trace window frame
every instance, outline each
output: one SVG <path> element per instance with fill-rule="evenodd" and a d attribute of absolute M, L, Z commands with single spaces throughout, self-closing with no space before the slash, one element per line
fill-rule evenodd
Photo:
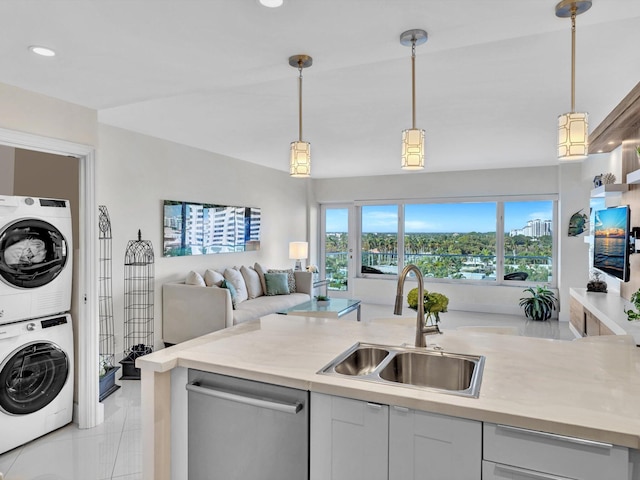
<path fill-rule="evenodd" d="M 405 205 L 414 204 L 474 203 L 496 203 L 496 280 L 489 282 L 485 280 L 436 278 L 426 277 L 424 282 L 435 283 L 462 284 L 492 286 L 524 286 L 543 285 L 549 288 L 557 288 L 558 282 L 558 241 L 560 233 L 558 222 L 558 194 L 537 194 L 527 195 L 451 197 L 416 199 L 355 201 L 354 206 L 355 246 L 357 254 L 355 258 L 355 278 L 392 279 L 397 279 L 398 275 L 362 273 L 362 206 L 374 206 L 397 205 L 398 209 L 398 226 L 397 230 L 398 242 L 398 273 L 404 266 L 404 235 Z M 504 280 L 505 263 L 504 258 L 504 204 L 511 202 L 526 202 L 529 201 L 552 201 L 552 278 L 550 282 L 511 280 Z"/>

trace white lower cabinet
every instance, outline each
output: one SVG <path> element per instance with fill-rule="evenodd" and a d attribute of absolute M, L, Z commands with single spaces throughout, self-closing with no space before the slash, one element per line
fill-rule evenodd
<path fill-rule="evenodd" d="M 310 480 L 388 480 L 388 415 L 389 407 L 385 405 L 316 393 L 311 393 L 310 423 Z"/>
<path fill-rule="evenodd" d="M 310 480 L 480 480 L 482 467 L 482 426 L 480 422 L 413 410 L 402 407 L 384 405 L 322 394 L 311 393 L 310 457 Z"/>
<path fill-rule="evenodd" d="M 482 422 L 408 409 L 403 407 L 391 406 L 389 428 L 389 480 L 481 480 L 482 444 Z"/>
<path fill-rule="evenodd" d="M 508 426 L 485 423 L 483 441 L 484 452 L 483 473 L 483 480 L 529 480 L 533 479 L 550 480 L 578 479 L 583 480 L 628 480 L 629 476 L 629 452 L 627 448 L 600 442 Z"/>

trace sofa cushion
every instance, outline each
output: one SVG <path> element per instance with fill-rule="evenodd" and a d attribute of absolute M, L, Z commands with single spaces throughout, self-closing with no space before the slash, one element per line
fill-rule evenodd
<path fill-rule="evenodd" d="M 310 300 L 309 295 L 298 293 L 293 293 L 289 295 L 263 296 L 238 304 L 237 309 L 233 311 L 234 324 L 237 324 L 256 319 L 269 314 L 287 309 Z"/>
<path fill-rule="evenodd" d="M 264 275 L 267 288 L 266 294 L 267 296 L 282 295 L 287 295 L 290 293 L 288 285 L 288 277 L 286 273 L 267 273 Z"/>
<path fill-rule="evenodd" d="M 239 270 L 231 269 L 227 268 L 224 272 L 224 278 L 234 286 L 236 290 L 237 294 L 237 303 L 240 303 L 248 299 L 248 294 L 245 282 Z"/>
<path fill-rule="evenodd" d="M 293 269 L 270 269 L 266 272 L 271 273 L 286 273 L 288 277 L 288 284 L 289 292 L 296 292 L 296 284 L 295 277 Z"/>
<path fill-rule="evenodd" d="M 233 309 L 236 309 L 238 303 L 237 298 L 237 292 L 235 288 L 232 283 L 226 280 L 223 280 L 220 288 L 223 288 L 228 289 L 231 297 L 232 305 Z M 210 287 L 213 288 L 219 288 L 217 287 Z"/>
<path fill-rule="evenodd" d="M 264 293 L 259 275 L 253 268 L 249 267 L 242 266 L 240 270 L 246 285 L 248 293 L 248 298 L 253 299 L 258 297 L 264 295 Z"/>
<path fill-rule="evenodd" d="M 256 262 L 254 265 L 254 268 L 258 274 L 260 279 L 263 291 L 266 295 L 266 281 L 265 283 L 264 275 L 267 271 L 260 264 Z"/>
<path fill-rule="evenodd" d="M 185 280 L 185 284 L 188 285 L 202 286 L 206 286 L 205 280 L 203 278 L 199 273 L 194 271 L 190 271 L 187 275 Z"/>
<path fill-rule="evenodd" d="M 204 276 L 204 280 L 207 286 L 215 286 L 220 287 L 224 279 L 225 279 L 222 273 L 211 269 L 207 269 Z"/>

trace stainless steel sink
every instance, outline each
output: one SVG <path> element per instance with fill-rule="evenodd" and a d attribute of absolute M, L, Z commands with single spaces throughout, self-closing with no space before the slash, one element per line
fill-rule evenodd
<path fill-rule="evenodd" d="M 367 375 L 373 372 L 389 354 L 388 350 L 384 348 L 372 347 L 361 347 L 354 351 L 343 360 L 338 363 L 335 367 L 335 372 L 344 375 L 358 376 Z"/>
<path fill-rule="evenodd" d="M 357 343 L 339 356 L 317 373 L 321 374 L 352 378 L 366 381 L 412 388 L 425 389 L 445 393 L 478 398 L 484 364 L 484 356 L 460 354 L 417 348 Z"/>

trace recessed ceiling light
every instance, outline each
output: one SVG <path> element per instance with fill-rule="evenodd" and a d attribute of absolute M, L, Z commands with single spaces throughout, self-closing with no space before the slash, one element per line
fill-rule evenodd
<path fill-rule="evenodd" d="M 279 7 L 283 5 L 284 0 L 259 0 L 259 3 L 264 6 L 270 8 L 275 8 Z"/>
<path fill-rule="evenodd" d="M 52 57 L 56 55 L 55 51 L 49 48 L 41 46 L 37 46 L 33 45 L 29 46 L 29 50 L 34 53 L 41 56 Z"/>
<path fill-rule="evenodd" d="M 613 141 L 609 141 L 608 144 L 611 145 L 615 144 L 615 142 Z"/>

